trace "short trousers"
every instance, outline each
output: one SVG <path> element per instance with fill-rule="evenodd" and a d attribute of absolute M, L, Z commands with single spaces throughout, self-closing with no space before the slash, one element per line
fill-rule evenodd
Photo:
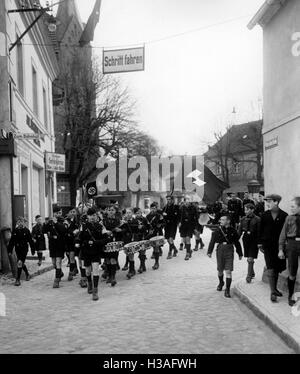
<path fill-rule="evenodd" d="M 234 248 L 232 244 L 219 244 L 217 248 L 216 254 L 217 260 L 217 269 L 219 272 L 223 272 L 225 270 L 229 271 L 233 271 L 234 267 L 233 265 L 234 263 Z"/>
<path fill-rule="evenodd" d="M 177 229 L 177 225 L 166 225 L 165 228 L 165 237 L 167 240 L 171 238 L 174 239 L 176 238 Z"/>
<path fill-rule="evenodd" d="M 185 238 L 188 237 L 192 238 L 194 234 L 194 226 L 190 225 L 187 225 L 185 224 L 180 227 L 180 234 L 181 238 Z"/>

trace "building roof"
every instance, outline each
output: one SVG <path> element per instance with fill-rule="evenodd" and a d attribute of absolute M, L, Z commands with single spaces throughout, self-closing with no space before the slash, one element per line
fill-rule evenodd
<path fill-rule="evenodd" d="M 60 23 L 57 33 L 57 40 L 62 41 L 65 34 L 73 18 L 77 19 L 78 22 L 81 26 L 83 30 L 83 25 L 77 5 L 76 0 L 67 0 L 61 3 L 60 3 L 57 11 L 56 18 Z"/>
<path fill-rule="evenodd" d="M 221 151 L 229 155 L 231 154 L 250 153 L 254 153 L 257 146 L 257 142 L 262 140 L 262 120 L 231 126 L 228 130 L 213 146 L 209 146 L 208 151 L 204 155 L 205 159 L 213 158 L 219 155 Z"/>
<path fill-rule="evenodd" d="M 258 23 L 261 27 L 263 27 L 268 24 L 275 15 L 289 0 L 266 0 L 264 3 L 255 15 L 251 20 L 247 26 L 251 31 Z"/>

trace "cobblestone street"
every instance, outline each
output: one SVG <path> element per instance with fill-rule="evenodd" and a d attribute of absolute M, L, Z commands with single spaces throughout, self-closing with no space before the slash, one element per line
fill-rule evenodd
<path fill-rule="evenodd" d="M 291 349 L 260 320 L 233 296 L 232 299 L 226 299 L 223 294 L 216 291 L 217 282 L 215 256 L 211 260 L 205 255 L 211 232 L 206 229 L 204 237 L 206 248 L 198 252 L 194 252 L 191 261 L 184 261 L 184 253 L 179 251 L 179 257 L 166 261 L 167 246 L 165 246 L 160 269 L 153 272 L 149 252 L 147 261 L 148 271 L 127 281 L 125 272 L 120 271 L 117 276 L 118 284 L 114 289 L 102 282 L 99 288 L 100 301 L 93 302 L 85 289 L 81 289 L 78 284 L 78 277 L 72 282 L 68 282 L 65 274 L 60 289 L 52 289 L 53 271 L 41 275 L 28 282 L 22 282 L 22 286 L 18 288 L 8 284 L 2 287 L 1 292 L 5 294 L 7 301 L 7 316 L 0 318 L 0 333 L 2 337 L 0 345 L 0 353 L 84 353 L 142 353 L 146 354 L 169 353 L 201 354 L 206 353 L 294 353 Z M 239 261 L 236 257 L 234 278 L 236 282 L 246 271 L 246 260 Z M 257 278 L 261 278 L 262 261 L 258 261 Z M 120 258 L 121 267 L 124 262 L 123 253 Z M 63 273 L 68 274 L 66 267 Z"/>

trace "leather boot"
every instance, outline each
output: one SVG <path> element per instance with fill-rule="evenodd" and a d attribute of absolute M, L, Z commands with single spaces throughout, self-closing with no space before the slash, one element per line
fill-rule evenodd
<path fill-rule="evenodd" d="M 230 290 L 231 282 L 232 284 L 232 279 L 230 278 L 226 278 L 226 288 L 224 294 L 225 297 L 227 298 L 231 298 Z"/>
<path fill-rule="evenodd" d="M 59 284 L 60 280 L 59 278 L 56 278 L 54 279 L 53 288 L 59 288 Z"/>
<path fill-rule="evenodd" d="M 248 273 L 246 278 L 246 282 L 249 283 L 251 283 L 252 277 L 253 272 L 254 262 L 248 262 Z"/>
<path fill-rule="evenodd" d="M 205 245 L 203 241 L 201 237 L 200 240 L 200 249 L 202 249 L 206 246 Z"/>
<path fill-rule="evenodd" d="M 82 288 L 87 288 L 87 279 L 88 278 L 84 277 L 80 279 L 79 284 L 81 287 Z"/>
<path fill-rule="evenodd" d="M 279 275 L 276 271 L 274 274 L 275 280 L 275 293 L 277 297 L 281 297 L 284 295 L 278 290 L 277 286 Z"/>
<path fill-rule="evenodd" d="M 270 290 L 271 291 L 270 300 L 273 302 L 277 302 L 276 287 L 276 283 L 274 270 L 272 269 L 268 269 L 268 274 Z"/>
<path fill-rule="evenodd" d="M 222 291 L 224 284 L 224 276 L 222 275 L 223 276 L 218 276 L 219 280 L 219 283 L 217 287 L 217 291 Z"/>
<path fill-rule="evenodd" d="M 170 258 L 171 260 L 173 256 L 172 255 L 172 250 L 169 250 L 167 258 L 169 260 Z"/>
<path fill-rule="evenodd" d="M 98 288 L 93 288 L 92 293 L 92 300 L 95 301 L 99 300 L 98 292 Z"/>
<path fill-rule="evenodd" d="M 196 241 L 196 245 L 195 246 L 194 251 L 198 251 L 199 250 L 200 240 L 197 239 Z"/>
<path fill-rule="evenodd" d="M 183 251 L 184 247 L 184 245 L 185 244 L 181 243 L 180 244 L 179 250 L 182 251 Z"/>
<path fill-rule="evenodd" d="M 136 274 L 134 266 L 135 265 L 134 261 L 130 261 L 129 264 L 129 271 L 127 275 L 127 278 L 130 279 Z"/>
<path fill-rule="evenodd" d="M 117 282 L 115 278 L 116 275 L 117 265 L 110 265 L 112 266 L 111 275 L 111 286 L 114 287 L 116 286 Z"/>
<path fill-rule="evenodd" d="M 173 257 L 177 257 L 178 251 L 176 247 L 175 248 L 175 244 L 173 247 L 174 251 L 173 253 Z"/>
<path fill-rule="evenodd" d="M 93 290 L 93 287 L 92 280 L 89 280 L 88 278 L 87 289 L 88 294 L 92 294 Z"/>
<path fill-rule="evenodd" d="M 294 292 L 295 285 L 296 281 L 296 278 L 295 280 L 291 280 L 288 276 L 288 287 L 289 293 L 288 300 L 288 304 L 291 306 L 295 305 L 296 301 L 292 299 Z"/>

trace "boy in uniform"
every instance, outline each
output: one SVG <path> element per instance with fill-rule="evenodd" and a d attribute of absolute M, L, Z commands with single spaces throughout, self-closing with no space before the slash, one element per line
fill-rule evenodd
<path fill-rule="evenodd" d="M 165 221 L 165 237 L 169 244 L 169 250 L 168 254 L 167 259 L 172 259 L 172 257 L 176 257 L 178 252 L 178 251 L 174 243 L 176 236 L 179 214 L 179 209 L 178 205 L 175 205 L 174 201 L 174 197 L 168 194 L 167 199 L 167 204 L 163 209 L 163 214 Z"/>
<path fill-rule="evenodd" d="M 240 223 L 238 232 L 240 238 L 243 234 L 242 238 L 244 250 L 244 257 L 247 258 L 248 266 L 248 270 L 246 280 L 247 283 L 251 283 L 251 280 L 255 277 L 254 268 L 254 260 L 257 259 L 258 253 L 258 244 L 260 229 L 260 225 L 261 219 L 254 214 L 255 208 L 253 204 L 250 203 L 245 205 L 245 216 L 241 218 L 241 222 Z"/>
<path fill-rule="evenodd" d="M 222 216 L 220 219 L 220 225 L 218 229 L 212 233 L 211 242 L 210 240 L 208 251 L 207 253 L 208 257 L 211 257 L 216 243 L 217 245 L 216 255 L 217 257 L 217 268 L 218 272 L 219 284 L 217 287 L 217 291 L 222 291 L 224 284 L 224 270 L 226 275 L 226 287 L 224 295 L 225 297 L 230 298 L 230 288 L 232 281 L 232 275 L 234 260 L 234 246 L 235 248 L 240 260 L 241 260 L 243 256 L 238 234 L 236 230 L 231 225 L 231 216 Z"/>
<path fill-rule="evenodd" d="M 14 248 L 15 248 L 15 252 L 17 257 L 17 274 L 15 284 L 15 286 L 21 286 L 20 280 L 21 274 L 23 269 L 26 276 L 26 281 L 30 281 L 30 276 L 27 268 L 25 264 L 26 259 L 28 252 L 28 244 L 30 245 L 32 256 L 35 252 L 34 243 L 31 234 L 29 230 L 25 225 L 25 219 L 22 217 L 18 217 L 15 229 L 12 231 L 12 235 L 9 243 L 7 249 L 9 255 L 11 255 Z"/>
<path fill-rule="evenodd" d="M 42 266 L 43 253 L 46 249 L 46 243 L 44 233 L 44 227 L 43 223 L 42 218 L 39 214 L 35 218 L 36 223 L 33 228 L 32 231 L 32 238 L 34 242 L 35 250 L 37 252 L 38 258 L 38 266 Z"/>

